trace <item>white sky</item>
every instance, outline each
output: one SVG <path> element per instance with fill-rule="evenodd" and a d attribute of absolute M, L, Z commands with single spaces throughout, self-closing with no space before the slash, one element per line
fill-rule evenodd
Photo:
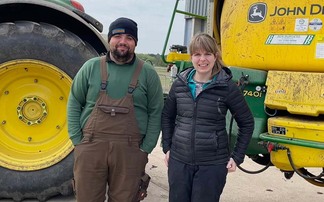
<path fill-rule="evenodd" d="M 99 21 L 104 25 L 104 29 L 103 33 L 108 34 L 108 28 L 111 22 L 120 17 L 127 17 L 133 19 L 138 25 L 138 44 L 135 51 L 137 53 L 143 53 L 162 54 L 163 49 L 170 23 L 176 0 L 78 0 L 85 8 L 86 13 L 90 15 Z M 176 15 L 166 50 L 167 55 L 169 48 L 172 44 L 177 44 L 182 45 L 184 40 L 184 15 L 178 13 Z M 185 4 L 185 0 L 179 0 L 178 9 L 184 11 Z"/>

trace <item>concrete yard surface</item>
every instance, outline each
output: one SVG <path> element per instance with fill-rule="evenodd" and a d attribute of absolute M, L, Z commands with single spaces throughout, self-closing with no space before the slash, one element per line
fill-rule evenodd
<path fill-rule="evenodd" d="M 303 202 L 307 201 L 316 202 L 324 202 L 324 187 L 319 187 L 309 183 L 296 174 L 289 180 L 285 179 L 283 173 L 273 166 L 263 172 L 258 174 L 248 174 L 238 169 L 235 173 L 228 173 L 227 182 L 220 200 L 222 202 L 283 202 Z M 149 156 L 149 161 L 146 168 L 147 173 L 151 176 L 151 181 L 148 190 L 148 195 L 143 202 L 168 202 L 167 168 L 164 163 L 164 155 L 161 148 L 159 142 L 158 145 Z M 244 163 L 240 166 L 248 170 L 258 170 L 263 167 L 246 158 Z M 74 196 L 56 196 L 47 201 L 49 202 L 76 202 Z M 25 200 L 22 202 L 35 202 L 38 200 Z M 11 202 L 13 201 L 2 199 L 0 202 Z"/>

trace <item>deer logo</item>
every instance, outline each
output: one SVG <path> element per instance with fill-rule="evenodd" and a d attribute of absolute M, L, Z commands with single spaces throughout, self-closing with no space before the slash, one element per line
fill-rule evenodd
<path fill-rule="evenodd" d="M 267 7 L 265 3 L 257 3 L 252 5 L 251 5 L 249 10 L 248 17 L 248 21 L 252 23 L 262 22 L 265 18 L 266 17 Z"/>
<path fill-rule="evenodd" d="M 264 19 L 264 16 L 262 16 L 262 11 L 260 11 L 262 10 L 258 11 L 258 6 L 254 6 L 253 9 L 253 13 L 250 15 L 253 19 L 255 17 L 259 17 L 263 19 Z"/>

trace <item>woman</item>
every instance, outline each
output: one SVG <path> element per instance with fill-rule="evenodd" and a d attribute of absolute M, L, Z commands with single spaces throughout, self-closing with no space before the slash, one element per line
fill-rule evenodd
<path fill-rule="evenodd" d="M 178 75 L 171 88 L 162 113 L 162 139 L 163 151 L 166 155 L 165 162 L 168 167 L 169 193 L 169 202 L 213 202 L 218 201 L 225 185 L 227 173 L 235 171 L 237 166 L 243 162 L 246 150 L 252 135 L 254 126 L 254 120 L 250 110 L 242 94 L 234 81 L 231 80 L 232 76 L 231 72 L 223 63 L 221 59 L 221 54 L 214 38 L 205 33 L 201 33 L 194 36 L 190 43 L 189 49 L 193 66 L 185 70 Z M 230 154 L 229 147 L 228 135 L 226 131 L 226 115 L 228 110 L 233 114 L 239 128 L 238 138 L 233 150 Z"/>

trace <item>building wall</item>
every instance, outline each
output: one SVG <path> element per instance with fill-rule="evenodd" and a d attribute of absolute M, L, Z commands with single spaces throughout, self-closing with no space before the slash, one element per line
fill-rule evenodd
<path fill-rule="evenodd" d="M 206 32 L 207 30 L 207 21 L 202 19 L 187 15 L 186 14 L 185 19 L 184 46 L 188 46 L 190 42 L 190 40 L 195 33 L 202 32 Z M 209 4 L 210 0 L 186 0 L 185 11 L 196 15 L 203 16 L 207 16 L 207 15 L 209 11 Z"/>

